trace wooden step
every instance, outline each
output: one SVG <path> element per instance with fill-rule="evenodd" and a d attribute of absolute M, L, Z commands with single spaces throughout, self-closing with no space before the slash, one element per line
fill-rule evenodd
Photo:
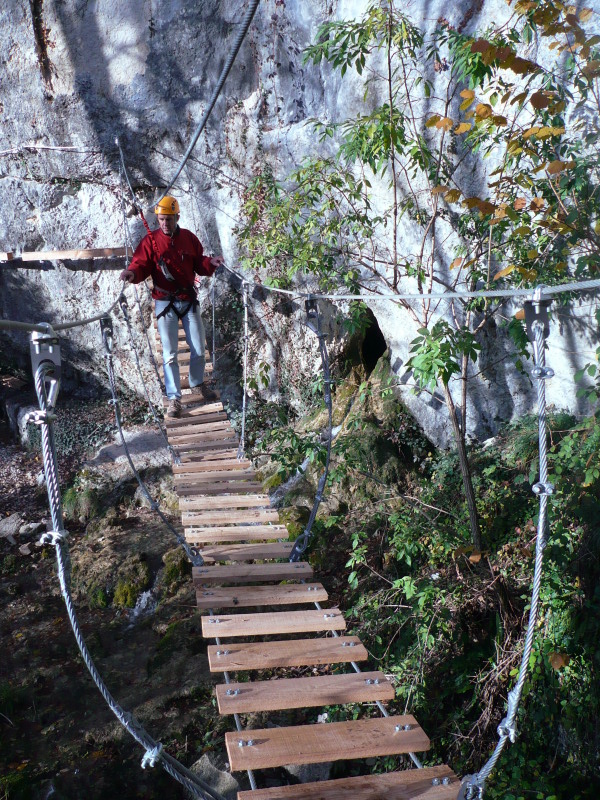
<path fill-rule="evenodd" d="M 254 510 L 249 510 L 238 511 L 220 510 L 213 510 L 201 512 L 190 512 L 182 515 L 182 524 L 186 527 L 199 526 L 197 525 L 205 526 L 211 524 L 221 525 L 226 524 L 245 523 L 249 524 L 255 522 L 259 523 L 278 522 L 279 518 L 277 511 L 273 510 Z"/>
<path fill-rule="evenodd" d="M 203 457 L 199 457 L 195 462 L 180 465 L 173 464 L 172 469 L 174 475 L 194 475 L 206 472 L 214 472 L 218 471 L 233 472 L 238 471 L 243 472 L 252 469 L 252 464 L 246 459 L 238 460 L 236 457 L 224 459 L 219 458 L 219 456 L 214 454 L 207 454 Z"/>
<path fill-rule="evenodd" d="M 165 421 L 166 428 L 170 431 L 171 429 L 175 430 L 197 424 L 203 425 L 206 423 L 228 421 L 228 417 L 226 413 L 224 412 L 205 413 L 207 414 L 193 416 L 185 415 L 179 418 L 167 418 Z"/>
<path fill-rule="evenodd" d="M 311 725 L 227 732 L 225 738 L 229 761 L 232 771 L 272 768 L 292 764 L 320 763 L 339 760 L 365 758 L 405 753 L 426 751 L 431 744 L 413 716 L 407 715 Z"/>
<path fill-rule="evenodd" d="M 358 637 L 354 636 L 327 637 L 264 642 L 230 643 L 223 645 L 208 645 L 207 650 L 210 672 L 230 671 L 229 672 L 308 666 L 366 661 L 368 657 L 368 652 Z"/>
<path fill-rule="evenodd" d="M 311 580 L 313 573 L 311 565 L 306 562 L 274 562 L 269 563 L 220 565 L 196 567 L 192 568 L 193 581 L 195 586 L 201 586 L 289 580 Z"/>
<path fill-rule="evenodd" d="M 308 632 L 320 632 L 332 630 L 345 630 L 346 624 L 343 616 L 338 608 L 327 608 L 320 610 L 294 611 L 230 615 L 221 615 L 202 618 L 202 633 L 204 638 L 250 636 L 303 633 Z"/>
<path fill-rule="evenodd" d="M 380 774 L 373 774 L 327 781 L 239 792 L 236 800 L 456 800 L 461 781 L 447 765 Z"/>
<path fill-rule="evenodd" d="M 198 609 L 247 608 L 260 606 L 291 605 L 305 603 L 323 602 L 328 599 L 328 595 L 322 584 L 294 584 L 255 586 L 248 586 L 205 589 L 198 588 L 196 592 L 197 603 Z"/>
<path fill-rule="evenodd" d="M 287 541 L 285 542 L 279 542 L 263 544 L 243 544 L 210 546 L 202 548 L 202 557 L 206 563 L 218 561 L 230 561 L 234 562 L 245 561 L 271 559 L 288 559 L 294 544 Z"/>
<path fill-rule="evenodd" d="M 171 444 L 179 450 L 183 452 L 200 452 L 204 450 L 211 450 L 238 447 L 239 441 L 236 434 L 231 431 L 214 431 L 207 434 L 200 434 L 196 436 L 182 437 L 168 437 Z"/>
<path fill-rule="evenodd" d="M 236 439 L 229 441 L 223 441 L 208 445 L 194 446 L 182 448 L 178 447 L 182 463 L 193 463 L 199 459 L 204 460 L 208 452 L 212 452 L 214 458 L 228 458 L 233 459 L 237 456 L 238 448 Z"/>
<path fill-rule="evenodd" d="M 195 407 L 193 416 L 220 412 L 224 412 L 224 407 L 219 400 L 208 403 L 203 400 L 200 395 L 193 395 L 190 393 L 184 393 L 180 399 L 183 409 L 185 409 L 185 413 L 190 414 L 192 410 L 190 407 L 198 404 L 198 408 Z M 166 407 L 170 401 L 168 397 L 163 396 L 163 405 Z"/>
<path fill-rule="evenodd" d="M 173 431 L 169 431 L 168 436 L 170 443 L 177 446 L 181 444 L 190 444 L 198 442 L 211 441 L 216 441 L 237 436 L 232 426 L 228 423 L 216 423 L 219 427 L 211 428 L 211 430 L 200 430 L 204 426 L 199 426 L 191 432 L 180 435 L 178 431 L 176 436 Z"/>
<path fill-rule="evenodd" d="M 206 434 L 212 431 L 233 431 L 233 428 L 227 419 L 208 423 L 204 423 L 200 420 L 195 424 L 190 424 L 188 420 L 184 420 L 188 423 L 184 426 L 174 427 L 170 426 L 167 430 L 170 439 L 176 440 L 181 437 L 186 437 L 201 434 Z"/>
<path fill-rule="evenodd" d="M 223 481 L 218 483 L 201 483 L 198 485 L 185 484 L 182 486 L 176 486 L 175 490 L 180 498 L 189 498 L 205 496 L 226 496 L 232 494 L 257 494 L 262 492 L 262 484 L 255 482 L 242 482 L 240 481 L 228 482 Z"/>
<path fill-rule="evenodd" d="M 222 684 L 215 687 L 218 706 L 220 714 L 246 713 L 366 702 L 387 701 L 394 699 L 395 691 L 393 686 L 383 673 L 378 672 L 352 673 L 237 683 Z"/>
<path fill-rule="evenodd" d="M 242 484 L 245 481 L 256 481 L 257 474 L 253 469 L 249 468 L 241 470 L 228 470 L 224 469 L 218 470 L 207 470 L 190 473 L 186 473 L 174 474 L 174 482 L 176 486 L 181 487 L 188 485 L 197 486 L 201 486 L 205 483 L 210 484 L 238 482 Z"/>
<path fill-rule="evenodd" d="M 264 494 L 253 494 L 232 495 L 225 494 L 217 496 L 193 497 L 189 498 L 180 496 L 179 505 L 181 513 L 195 511 L 214 510 L 257 508 L 270 508 L 270 503 L 268 495 Z"/>
<path fill-rule="evenodd" d="M 186 528 L 184 532 L 186 541 L 199 544 L 228 543 L 251 541 L 270 541 L 275 539 L 288 537 L 287 529 L 281 525 L 231 525 L 233 526 L 197 527 Z"/>

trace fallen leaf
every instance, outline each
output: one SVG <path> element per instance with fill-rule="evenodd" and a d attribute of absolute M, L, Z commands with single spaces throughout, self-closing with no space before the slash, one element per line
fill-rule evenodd
<path fill-rule="evenodd" d="M 553 652 L 549 654 L 549 661 L 553 669 L 557 671 L 564 667 L 568 665 L 571 659 L 569 655 L 565 653 L 559 653 Z"/>

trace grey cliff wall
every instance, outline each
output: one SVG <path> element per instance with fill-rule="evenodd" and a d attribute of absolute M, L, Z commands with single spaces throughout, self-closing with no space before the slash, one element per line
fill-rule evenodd
<path fill-rule="evenodd" d="M 114 138 L 119 136 L 137 195 L 148 204 L 171 176 L 204 109 L 234 39 L 246 5 L 239 0 L 130 0 L 4 0 L 0 9 L 1 112 L 0 167 L 0 250 L 12 252 L 122 246 L 124 240 L 118 155 Z M 342 80 L 328 68 L 303 65 L 302 52 L 324 20 L 359 16 L 368 4 L 363 0 L 263 0 L 208 126 L 176 188 L 182 206 L 183 224 L 197 231 L 209 253 L 223 253 L 231 265 L 237 260 L 235 229 L 246 182 L 268 164 L 281 178 L 319 147 L 306 122 L 311 117 L 342 120 L 361 105 L 365 86 L 357 75 Z M 29 270 L 0 266 L 0 311 L 5 319 L 64 321 L 101 312 L 117 298 L 122 260 L 94 262 L 94 271 L 81 270 L 81 263 L 48 263 Z M 469 413 L 472 434 L 482 439 L 495 433 L 498 422 L 533 409 L 531 380 L 517 372 L 506 357 L 510 345 L 496 324 L 485 332 L 480 377 L 473 377 Z M 303 309 L 254 300 L 253 359 L 274 363 L 269 391 L 274 396 L 279 380 L 300 382 L 314 373 L 317 355 L 314 338 L 299 327 Z M 548 386 L 550 403 L 580 411 L 573 384 L 573 371 L 592 357 L 596 344 L 593 299 L 580 300 L 575 319 L 560 311 L 552 328 L 550 360 L 558 375 Z M 449 440 L 449 424 L 439 398 L 413 395 L 403 370 L 415 324 L 395 306 L 381 302 L 371 304 L 405 391 L 405 399 L 432 439 L 443 444 Z M 464 30 L 482 29 L 508 14 L 505 0 L 470 0 L 462 4 L 428 0 L 407 4 L 407 11 L 426 28 L 442 16 Z M 66 357 L 74 369 L 101 376 L 104 370 L 97 326 L 76 329 L 65 340 Z M 216 280 L 218 327 L 239 333 L 239 299 L 233 282 Z M 123 324 L 117 321 L 117 366 L 132 389 L 138 385 Z M 2 336 L 2 347 L 13 355 L 27 352 L 24 335 Z M 127 221 L 135 243 L 144 234 L 141 224 L 130 212 Z M 340 332 L 332 323 L 334 353 L 343 347 Z M 410 250 L 414 234 L 408 226 L 401 245 Z M 145 318 L 149 319 L 148 293 L 141 292 Z M 483 177 L 476 164 L 472 176 L 474 187 Z M 144 370 L 151 380 L 152 371 L 145 357 Z M 202 299 L 208 314 L 208 285 Z M 142 339 L 139 318 L 135 314 L 137 335 Z M 224 356 L 224 367 L 235 361 Z"/>

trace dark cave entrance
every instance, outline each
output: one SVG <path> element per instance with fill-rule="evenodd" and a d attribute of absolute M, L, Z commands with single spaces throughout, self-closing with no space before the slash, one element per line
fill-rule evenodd
<path fill-rule="evenodd" d="M 376 319 L 369 308 L 367 311 L 368 323 L 361 346 L 361 357 L 368 376 L 373 371 L 379 359 L 385 352 L 387 348 L 387 344 Z"/>

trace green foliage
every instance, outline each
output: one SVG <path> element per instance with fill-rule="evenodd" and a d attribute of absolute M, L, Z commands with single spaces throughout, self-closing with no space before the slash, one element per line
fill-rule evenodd
<path fill-rule="evenodd" d="M 119 576 L 114 590 L 113 603 L 114 607 L 129 608 L 133 608 L 140 594 L 150 587 L 150 571 L 147 563 L 142 557 L 137 555 L 128 557 L 123 563 L 119 570 Z"/>
<path fill-rule="evenodd" d="M 418 329 L 419 335 L 412 341 L 411 356 L 407 363 L 407 367 L 411 369 L 419 386 L 434 390 L 439 380 L 447 386 L 452 376 L 461 372 L 461 357 L 465 356 L 475 362 L 482 346 L 476 341 L 472 332 L 464 329 L 455 330 L 446 320 L 438 320 L 431 329 L 425 328 Z"/>

